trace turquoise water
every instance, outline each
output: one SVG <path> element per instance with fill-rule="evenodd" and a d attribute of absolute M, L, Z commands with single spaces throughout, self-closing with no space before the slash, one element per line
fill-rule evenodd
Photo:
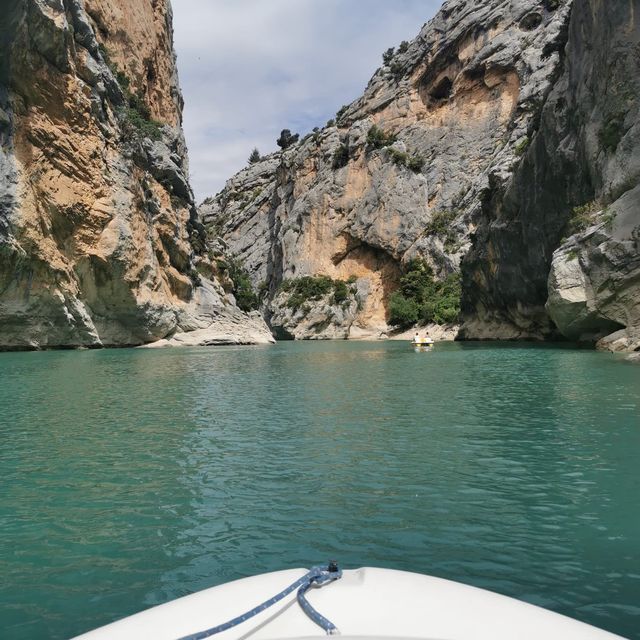
<path fill-rule="evenodd" d="M 631 637 L 640 638 L 640 368 L 592 351 L 524 345 L 439 344 L 433 352 L 416 354 L 406 344 L 327 342 L 212 349 L 126 350 L 0 354 L 0 460 L 3 478 L 0 502 L 0 638 L 65 638 L 147 607 L 236 577 L 293 566 L 308 566 L 334 557 L 347 567 L 370 565 L 406 569 L 438 575 L 511 595 Z"/>

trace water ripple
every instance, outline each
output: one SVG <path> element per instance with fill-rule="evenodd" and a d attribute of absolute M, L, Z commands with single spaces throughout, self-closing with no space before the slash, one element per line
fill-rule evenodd
<path fill-rule="evenodd" d="M 335 558 L 348 566 L 377 565 L 431 573 L 521 598 L 634 638 L 640 637 L 640 528 L 638 458 L 640 447 L 640 368 L 621 366 L 613 356 L 582 350 L 515 345 L 440 345 L 431 353 L 417 354 L 402 344 L 344 343 L 289 344 L 263 348 L 92 351 L 0 355 L 0 393 L 3 483 L 0 504 L 0 636 L 15 638 L 64 638 L 157 603 L 240 576 Z"/>

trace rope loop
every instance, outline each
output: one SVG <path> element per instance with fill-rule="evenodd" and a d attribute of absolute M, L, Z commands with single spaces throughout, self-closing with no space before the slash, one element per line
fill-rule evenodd
<path fill-rule="evenodd" d="M 221 632 L 226 631 L 252 618 L 275 604 L 297 589 L 297 600 L 306 615 L 329 635 L 338 635 L 339 631 L 333 623 L 319 613 L 306 599 L 305 594 L 311 586 L 319 587 L 342 577 L 342 571 L 335 562 L 331 561 L 327 566 L 322 565 L 313 567 L 303 576 L 274 596 L 254 608 L 239 616 L 222 624 L 200 632 L 181 637 L 179 640 L 203 640 Z"/>

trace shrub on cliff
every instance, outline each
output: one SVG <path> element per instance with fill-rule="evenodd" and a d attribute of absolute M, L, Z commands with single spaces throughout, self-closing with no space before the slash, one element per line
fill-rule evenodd
<path fill-rule="evenodd" d="M 432 218 L 425 228 L 426 234 L 444 235 L 448 234 L 452 224 L 458 215 L 460 215 L 460 211 L 456 209 L 451 209 L 449 210 L 439 210 L 434 213 Z"/>
<path fill-rule="evenodd" d="M 261 156 L 259 150 L 256 148 L 254 148 L 250 155 L 248 159 L 249 164 L 254 164 L 261 161 Z"/>
<path fill-rule="evenodd" d="M 334 287 L 333 304 L 341 304 L 348 299 L 349 291 L 347 283 L 341 280 L 334 280 Z"/>
<path fill-rule="evenodd" d="M 422 319 L 426 322 L 434 322 L 438 324 L 448 324 L 457 321 L 460 313 L 461 284 L 459 274 L 452 274 L 443 281 L 436 284 L 432 298 L 425 303 L 422 308 Z"/>
<path fill-rule="evenodd" d="M 386 133 L 381 129 L 375 125 L 372 125 L 367 134 L 367 145 L 375 149 L 381 149 L 390 145 L 396 141 L 396 136 Z"/>
<path fill-rule="evenodd" d="M 291 132 L 288 128 L 281 131 L 280 137 L 277 140 L 277 145 L 284 150 L 291 146 L 299 140 L 299 134 L 291 134 Z"/>
<path fill-rule="evenodd" d="M 126 137 L 140 138 L 148 138 L 154 140 L 160 140 L 162 136 L 162 124 L 150 118 L 146 118 L 138 109 L 131 107 L 122 109 L 121 113 L 123 117 L 123 131 Z"/>
<path fill-rule="evenodd" d="M 397 165 L 406 167 L 415 173 L 419 173 L 422 169 L 426 161 L 421 156 L 415 155 L 411 155 L 392 147 L 388 149 L 390 159 Z"/>
<path fill-rule="evenodd" d="M 424 167 L 425 161 L 421 156 L 416 155 L 412 155 L 408 160 L 407 165 L 408 168 L 415 173 L 420 173 L 423 167 Z"/>
<path fill-rule="evenodd" d="M 347 284 L 341 280 L 334 280 L 328 276 L 322 275 L 318 276 L 305 276 L 298 278 L 284 281 L 280 287 L 280 291 L 290 294 L 285 304 L 287 307 L 294 310 L 300 309 L 310 301 L 316 301 L 321 299 L 329 294 L 333 291 L 332 304 L 342 304 L 348 299 L 349 291 Z"/>
<path fill-rule="evenodd" d="M 113 63 L 106 48 L 101 45 L 100 50 L 104 60 L 116 79 L 126 99 L 126 106 L 119 108 L 121 125 L 126 138 L 148 138 L 154 140 L 160 140 L 162 136 L 162 124 L 152 118 L 150 110 L 143 97 L 131 91 L 130 86 L 130 81 L 126 74 Z"/>
<path fill-rule="evenodd" d="M 400 79 L 404 74 L 404 65 L 397 61 L 393 61 L 389 66 L 390 72 L 393 77 L 396 81 Z"/>
<path fill-rule="evenodd" d="M 395 51 L 396 50 L 392 46 L 383 53 L 382 59 L 383 57 L 383 64 L 388 65 L 391 61 L 393 58 Z"/>
<path fill-rule="evenodd" d="M 332 168 L 336 170 L 343 167 L 348 163 L 349 157 L 349 148 L 347 144 L 343 143 L 338 148 L 333 155 Z"/>
<path fill-rule="evenodd" d="M 566 226 L 566 229 L 570 235 L 583 232 L 589 227 L 595 223 L 595 216 L 602 208 L 597 201 L 586 202 L 584 205 L 573 208 L 570 218 Z"/>
<path fill-rule="evenodd" d="M 258 297 L 254 291 L 247 271 L 237 259 L 231 258 L 224 260 L 218 260 L 217 264 L 219 269 L 225 273 L 225 274 L 232 283 L 231 291 L 235 297 L 237 306 L 242 310 L 246 312 L 257 309 L 259 305 L 259 301 Z"/>
<path fill-rule="evenodd" d="M 615 152 L 625 133 L 624 127 L 625 113 L 617 113 L 608 117 L 598 133 L 598 139 L 603 149 L 609 152 Z"/>
<path fill-rule="evenodd" d="M 398 53 L 402 54 L 406 52 L 408 50 L 409 46 L 409 42 L 405 40 L 400 43 L 400 44 L 398 48 Z"/>
<path fill-rule="evenodd" d="M 337 111 L 336 115 L 336 119 L 335 117 L 336 122 L 341 123 L 342 120 L 348 109 L 348 105 L 344 105 Z"/>

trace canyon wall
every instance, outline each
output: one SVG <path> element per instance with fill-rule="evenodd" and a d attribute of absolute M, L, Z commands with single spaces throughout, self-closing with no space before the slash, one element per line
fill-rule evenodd
<path fill-rule="evenodd" d="M 207 255 L 204 230 L 199 223 L 188 178 L 187 152 L 182 130 L 182 105 L 172 41 L 172 14 L 167 0 L 11 0 L 4 4 L 0 48 L 0 348 L 88 347 L 144 344 L 163 339 L 177 343 L 187 340 L 204 343 L 269 341 L 270 335 L 261 319 L 242 313 L 216 279 L 216 266 Z"/>
<path fill-rule="evenodd" d="M 199 207 L 201 215 L 212 236 L 219 235 L 249 271 L 255 287 L 264 293 L 263 310 L 276 330 L 283 324 L 279 291 L 283 280 L 322 273 L 335 279 L 356 279 L 343 313 L 321 301 L 325 312 L 299 313 L 295 318 L 287 317 L 285 325 L 305 324 L 301 337 L 356 337 L 383 335 L 388 329 L 388 300 L 413 257 L 426 260 L 440 279 L 458 270 L 488 193 L 511 178 L 538 124 L 544 103 L 560 71 L 570 12 L 569 3 L 529 0 L 472 2 L 449 0 L 413 41 L 399 48 L 374 75 L 361 98 L 339 111 L 336 119 L 291 147 L 251 165 L 229 180 L 222 192 Z M 368 135 L 374 125 L 382 135 Z"/>
<path fill-rule="evenodd" d="M 640 349 L 640 122 L 638 104 L 640 77 L 640 1 L 607 3 L 600 0 L 574 0 L 560 72 L 545 100 L 530 144 L 512 177 L 506 182 L 494 181 L 476 218 L 477 228 L 470 252 L 463 263 L 463 337 L 473 338 L 530 336 L 537 337 L 563 337 L 594 342 L 614 333 L 600 344 L 611 349 Z"/>

